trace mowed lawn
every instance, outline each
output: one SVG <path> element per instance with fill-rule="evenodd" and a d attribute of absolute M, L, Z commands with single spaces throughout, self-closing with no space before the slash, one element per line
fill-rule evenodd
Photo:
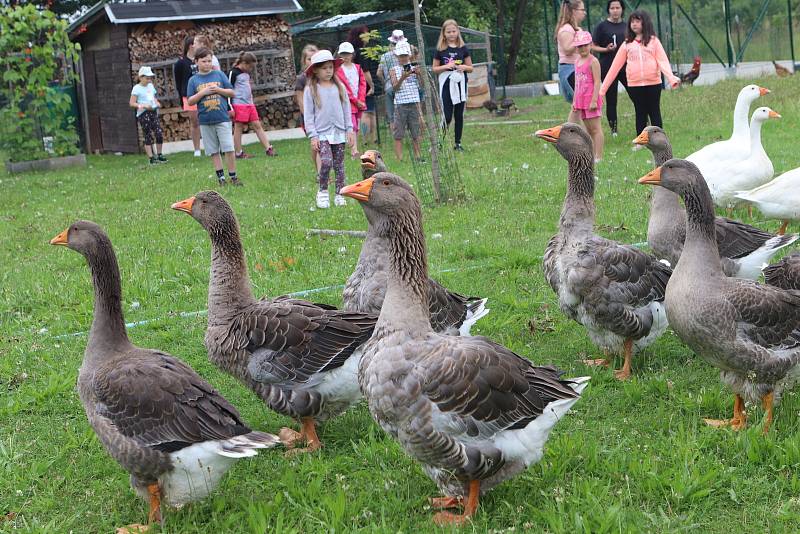
<path fill-rule="evenodd" d="M 692 354 L 670 331 L 634 361 L 633 379 L 623 384 L 613 379 L 609 370 L 585 368 L 578 360 L 599 355 L 581 326 L 564 318 L 542 273 L 541 256 L 548 240 L 556 230 L 566 182 L 566 164 L 551 146 L 531 136 L 535 130 L 563 122 L 568 106 L 558 98 L 517 100 L 520 111 L 508 119 L 531 121 L 508 126 L 482 110 L 468 113 L 469 121 L 498 120 L 498 125 L 465 125 L 465 153 L 457 156 L 469 198 L 463 204 L 424 208 L 431 274 L 454 291 L 488 297 L 491 313 L 473 329 L 542 364 L 556 364 L 571 376 L 592 375 L 592 381 L 572 413 L 555 427 L 542 462 L 487 494 L 467 532 L 792 532 L 800 522 L 800 403 L 795 393 L 787 393 L 768 437 L 760 435 L 761 409 L 750 409 L 750 429 L 741 433 L 705 427 L 702 417 L 730 417 L 733 395 L 720 384 L 718 372 Z M 208 159 L 181 153 L 160 167 L 147 167 L 144 156 L 91 156 L 85 169 L 0 178 L 0 532 L 112 532 L 114 527 L 146 520 L 146 506 L 129 488 L 128 476 L 105 452 L 88 424 L 74 387 L 87 336 L 92 316 L 92 285 L 83 256 L 47 242 L 76 219 L 91 219 L 104 227 L 114 243 L 121 268 L 126 321 L 150 321 L 128 331 L 134 344 L 165 350 L 189 363 L 238 407 L 252 428 L 273 432 L 292 422 L 266 409 L 254 395 L 208 362 L 203 344 L 205 316 L 179 314 L 205 310 L 210 256 L 209 237 L 191 217 L 170 209 L 170 204 L 216 185 Z M 364 403 L 322 427 L 323 451 L 287 460 L 278 448 L 237 464 L 210 499 L 167 513 L 164 532 L 434 532 L 427 500 L 438 491 L 421 469 L 372 421 Z M 245 187 L 223 190 L 238 216 L 255 294 L 268 296 L 334 286 L 308 295 L 308 299 L 339 305 L 342 285 L 356 264 L 362 242 L 358 238 L 308 236 L 308 228 L 365 230 L 363 211 L 351 199 L 347 207 L 312 211 L 315 184 L 306 141 L 276 142 L 279 158 L 258 157 L 238 164 Z M 606 157 L 597 170 L 597 232 L 624 243 L 642 243 L 646 238 L 648 188 L 635 182 L 652 167 L 647 152 L 630 152 L 634 117 L 629 99 L 621 96 L 621 136 L 607 139 Z M 686 88 L 663 96 L 665 124 L 678 156 L 730 135 L 733 105 L 742 80 L 709 87 Z M 800 108 L 796 78 L 756 80 L 774 92 L 758 101 L 784 116 L 763 126 L 763 141 L 778 173 L 800 166 L 797 137 Z M 398 163 L 384 142 L 384 155 L 389 168 L 410 179 L 410 165 Z M 359 177 L 357 162 L 347 159 L 348 182 Z M 757 224 L 775 231 L 779 224 L 755 215 Z"/>

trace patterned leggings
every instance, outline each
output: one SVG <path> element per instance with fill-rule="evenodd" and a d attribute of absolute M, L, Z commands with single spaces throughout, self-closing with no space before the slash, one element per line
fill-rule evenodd
<path fill-rule="evenodd" d="M 142 129 L 144 136 L 144 145 L 153 145 L 153 137 L 155 134 L 155 139 L 156 143 L 161 144 L 163 143 L 163 133 L 158 116 L 158 112 L 155 110 L 146 110 L 137 118 Z"/>
<path fill-rule="evenodd" d="M 345 185 L 345 170 L 344 165 L 345 143 L 331 144 L 327 141 L 319 141 L 319 148 L 320 157 L 319 186 L 320 191 L 328 191 L 330 170 L 333 170 L 336 177 L 336 195 Z"/>

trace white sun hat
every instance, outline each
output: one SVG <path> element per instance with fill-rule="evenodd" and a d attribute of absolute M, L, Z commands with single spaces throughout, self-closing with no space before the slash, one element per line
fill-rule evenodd
<path fill-rule="evenodd" d="M 410 45 L 407 40 L 406 41 L 402 41 L 397 44 L 394 49 L 394 54 L 398 56 L 405 55 L 411 55 L 411 50 Z"/>
<path fill-rule="evenodd" d="M 152 71 L 151 67 L 147 66 L 142 66 L 139 70 L 138 72 L 138 76 L 144 76 L 153 77 L 155 76 L 153 71 Z"/>
<path fill-rule="evenodd" d="M 356 53 L 355 52 L 353 45 L 349 42 L 345 41 L 340 44 L 338 48 L 337 54 L 347 53 L 352 54 Z"/>

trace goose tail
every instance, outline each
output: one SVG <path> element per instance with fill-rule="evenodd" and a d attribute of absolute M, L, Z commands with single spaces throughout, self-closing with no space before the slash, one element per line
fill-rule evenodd
<path fill-rule="evenodd" d="M 470 300 L 467 304 L 466 316 L 463 322 L 459 328 L 459 336 L 469 336 L 471 327 L 479 320 L 490 312 L 490 309 L 485 307 L 488 300 L 487 298 L 476 298 Z"/>

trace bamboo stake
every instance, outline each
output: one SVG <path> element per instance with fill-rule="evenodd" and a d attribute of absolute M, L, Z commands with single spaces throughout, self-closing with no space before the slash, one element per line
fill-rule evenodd
<path fill-rule="evenodd" d="M 439 126 L 435 119 L 433 111 L 433 103 L 432 98 L 438 98 L 438 94 L 431 90 L 431 86 L 428 80 L 425 47 L 421 25 L 421 21 L 419 0 L 413 0 L 413 5 L 415 20 L 415 26 L 417 38 L 417 45 L 421 54 L 418 69 L 422 68 L 422 76 L 416 76 L 422 79 L 422 85 L 426 100 L 427 127 L 431 149 L 431 168 L 434 191 L 434 198 L 437 204 L 441 204 L 440 174 L 438 144 L 439 146 L 438 131 Z"/>

